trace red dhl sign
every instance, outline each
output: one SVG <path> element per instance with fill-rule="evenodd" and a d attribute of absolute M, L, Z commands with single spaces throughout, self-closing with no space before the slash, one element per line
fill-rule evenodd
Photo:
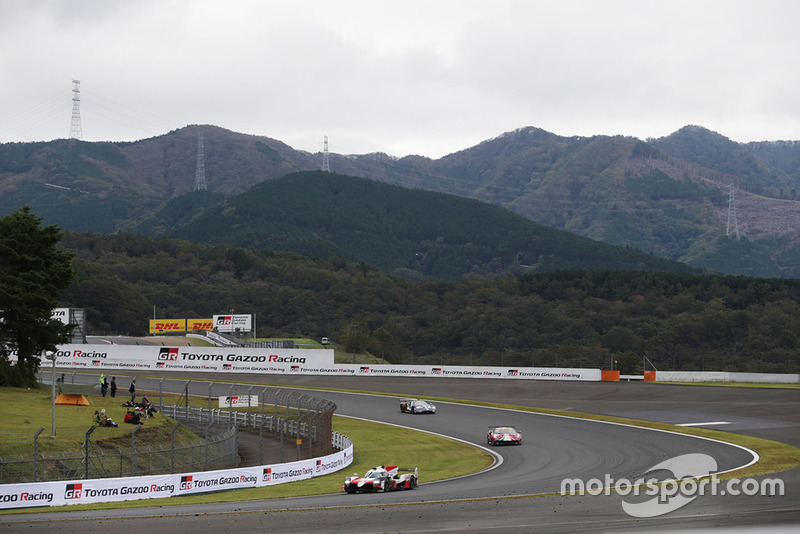
<path fill-rule="evenodd" d="M 162 319 L 160 320 L 150 320 L 150 333 L 156 334 L 157 333 L 178 333 L 186 331 L 186 319 L 180 319 L 173 320 L 169 319 Z"/>
<path fill-rule="evenodd" d="M 200 330 L 213 330 L 213 318 L 208 318 L 206 319 L 187 319 L 187 331 Z"/>

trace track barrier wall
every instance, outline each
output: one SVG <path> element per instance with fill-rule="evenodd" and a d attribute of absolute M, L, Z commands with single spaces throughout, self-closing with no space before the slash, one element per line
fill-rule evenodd
<path fill-rule="evenodd" d="M 394 376 L 515 379 L 600 381 L 600 369 L 537 367 L 434 365 L 380 365 L 338 364 L 333 361 L 333 349 L 287 349 L 263 348 L 138 346 L 122 345 L 72 345 L 58 346 L 55 365 L 60 369 L 87 370 L 116 370 L 140 373 L 148 370 L 246 373 L 298 375 L 381 376 Z"/>
<path fill-rule="evenodd" d="M 353 445 L 351 439 L 335 432 L 332 436 L 332 446 L 341 450 L 325 456 L 294 462 L 211 471 L 193 471 L 177 474 L 32 483 L 10 484 L 0 486 L 0 509 L 71 505 L 162 498 L 236 489 L 262 487 L 308 479 L 329 474 L 343 469 L 353 462 Z"/>

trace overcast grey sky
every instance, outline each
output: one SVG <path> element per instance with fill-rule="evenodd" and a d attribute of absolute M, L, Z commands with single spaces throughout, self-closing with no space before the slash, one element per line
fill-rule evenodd
<path fill-rule="evenodd" d="M 160 135 L 189 124 L 211 124 L 244 133 L 275 138 L 303 151 L 320 152 L 327 134 L 330 152 L 359 154 L 378 151 L 397 156 L 416 154 L 437 158 L 527 125 L 562 135 L 622 134 L 644 138 L 665 136 L 688 124 L 701 125 L 737 141 L 800 140 L 800 1 L 790 0 L 629 0 L 421 0 L 341 0 L 335 3 L 312 0 L 0 0 L 0 143 L 68 138 L 72 111 L 72 78 L 80 80 L 81 118 L 84 141 L 130 141 Z"/>

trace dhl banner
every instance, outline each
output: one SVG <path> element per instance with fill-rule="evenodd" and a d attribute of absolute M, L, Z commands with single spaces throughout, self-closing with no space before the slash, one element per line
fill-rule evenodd
<path fill-rule="evenodd" d="M 213 318 L 205 318 L 203 319 L 187 319 L 187 330 L 190 332 L 197 330 L 213 331 Z"/>
<path fill-rule="evenodd" d="M 209 331 L 213 330 L 214 323 L 213 318 L 205 318 L 201 319 L 156 319 L 150 320 L 149 334 L 156 334 L 191 332 L 197 330 L 205 330 Z"/>
<path fill-rule="evenodd" d="M 150 320 L 150 328 L 149 330 L 151 334 L 176 333 L 181 333 L 186 332 L 186 319 L 158 319 L 156 320 Z"/>

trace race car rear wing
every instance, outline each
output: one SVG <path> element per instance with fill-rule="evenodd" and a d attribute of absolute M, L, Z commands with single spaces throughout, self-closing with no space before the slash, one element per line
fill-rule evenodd
<path fill-rule="evenodd" d="M 418 467 L 412 468 L 400 468 L 397 466 L 390 467 L 384 467 L 389 473 L 392 477 L 397 476 L 400 472 L 409 473 L 414 473 L 414 476 L 418 478 Z"/>

